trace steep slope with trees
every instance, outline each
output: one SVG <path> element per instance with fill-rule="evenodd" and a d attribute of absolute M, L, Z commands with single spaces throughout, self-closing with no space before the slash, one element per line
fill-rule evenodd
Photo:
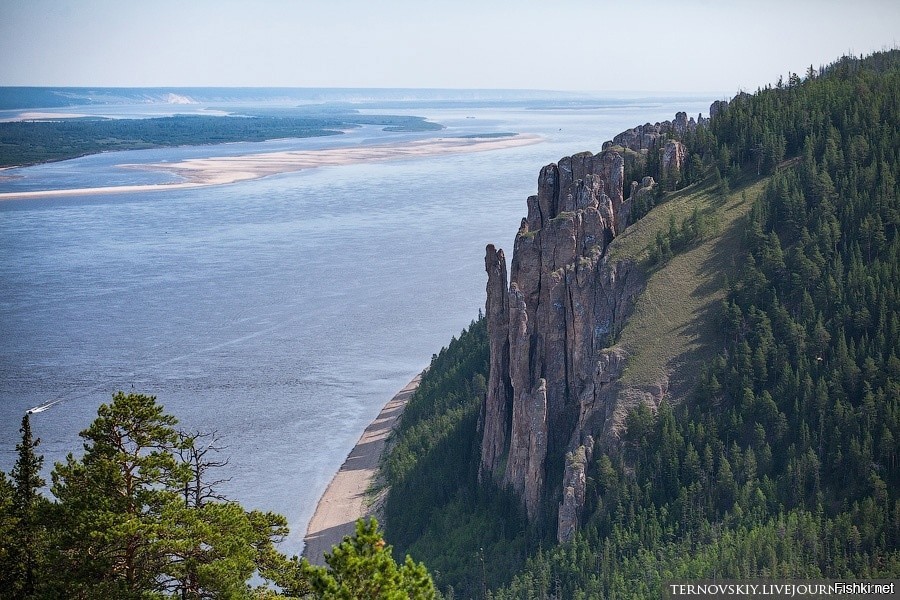
<path fill-rule="evenodd" d="M 626 418 L 619 442 L 582 450 L 584 506 L 577 516 L 580 526 L 570 542 L 553 547 L 548 531 L 529 540 L 527 566 L 507 586 L 490 594 L 494 598 L 555 598 L 656 597 L 664 580 L 682 577 L 874 577 L 900 574 L 900 506 L 896 441 L 900 430 L 900 298 L 898 151 L 900 147 L 900 51 L 891 51 L 863 59 L 845 58 L 825 68 L 716 105 L 710 123 L 675 136 L 686 148 L 684 164 L 695 183 L 675 193 L 641 194 L 631 208 L 640 219 L 610 245 L 609 254 L 634 258 L 649 279 L 645 293 L 674 274 L 674 268 L 720 273 L 707 281 L 691 281 L 671 291 L 689 299 L 704 295 L 715 300 L 712 309 L 690 317 L 697 320 L 688 342 L 672 341 L 688 330 L 680 317 L 641 309 L 642 298 L 617 340 L 630 348 L 622 379 L 639 384 L 681 352 L 689 361 L 680 386 L 663 390 L 658 403 L 637 403 Z M 651 160 L 625 167 L 629 173 L 661 175 Z M 484 508 L 476 485 L 459 494 L 469 497 L 474 515 Z M 434 462 L 430 480 L 451 475 L 452 467 Z M 479 547 L 475 539 L 458 561 L 471 563 Z M 477 586 L 468 585 L 464 597 L 482 597 Z M 426 539 L 435 526 L 426 520 L 419 539 Z M 440 584 L 467 585 L 436 574 Z M 415 494 L 419 488 L 409 481 L 404 493 Z M 660 187 L 681 187 L 686 178 Z"/>

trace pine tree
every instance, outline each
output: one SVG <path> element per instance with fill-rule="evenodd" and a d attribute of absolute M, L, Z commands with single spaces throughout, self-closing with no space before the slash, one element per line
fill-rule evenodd
<path fill-rule="evenodd" d="M 85 455 L 78 461 L 70 453 L 65 463 L 57 463 L 52 474 L 54 495 L 59 499 L 66 529 L 60 532 L 56 556 L 60 573 L 64 575 L 66 592 L 96 598 L 140 598 L 144 591 L 160 591 L 159 576 L 165 566 L 167 552 L 163 514 L 184 504 L 177 492 L 187 477 L 171 452 L 178 441 L 174 417 L 165 414 L 152 396 L 117 392 L 111 404 L 99 406 L 97 419 L 79 435 L 84 439 Z"/>
<path fill-rule="evenodd" d="M 227 462 L 212 459 L 208 453 L 218 449 L 216 436 L 211 434 L 180 435 L 174 428 L 178 420 L 164 412 L 153 396 L 118 392 L 110 405 L 100 405 L 97 418 L 80 436 L 85 439 L 83 457 L 76 459 L 71 455 L 54 467 L 52 491 L 58 499 L 59 525 L 55 530 L 48 595 L 55 597 L 129 599 L 174 595 L 183 599 L 247 597 L 247 582 L 257 569 L 264 572 L 269 565 L 285 561 L 273 545 L 287 534 L 286 519 L 277 514 L 244 510 L 239 504 L 226 501 L 214 488 L 219 481 L 209 479 L 209 470 Z"/>
<path fill-rule="evenodd" d="M 357 521 L 355 535 L 347 538 L 330 553 L 325 556 L 327 567 L 312 566 L 304 560 L 301 568 L 317 598 L 324 600 L 356 599 L 361 600 L 384 600 L 389 599 L 430 600 L 437 596 L 430 575 L 421 563 L 417 564 L 408 556 L 403 564 L 398 566 L 391 554 L 391 547 L 386 544 L 374 518 L 366 522 L 362 520 Z"/>
<path fill-rule="evenodd" d="M 14 525 L 9 535 L 10 544 L 5 550 L 8 571 L 3 579 L 8 579 L 7 592 L 11 598 L 34 598 L 36 593 L 38 573 L 45 554 L 46 542 L 46 524 L 43 517 L 49 502 L 38 492 L 45 483 L 40 474 L 44 458 L 34 452 L 41 440 L 33 438 L 28 412 L 22 417 L 21 434 L 21 441 L 16 447 L 18 458 L 11 472 L 11 495 L 7 523 Z"/>

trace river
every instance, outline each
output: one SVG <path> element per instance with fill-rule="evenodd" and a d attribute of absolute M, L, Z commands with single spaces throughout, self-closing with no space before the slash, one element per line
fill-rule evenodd
<path fill-rule="evenodd" d="M 567 106 L 484 103 L 392 103 L 364 110 L 424 116 L 447 127 L 441 132 L 387 133 L 370 126 L 336 137 L 113 153 L 4 172 L 0 192 L 172 181 L 171 175 L 117 167 L 124 163 L 145 163 L 275 150 L 329 148 L 476 133 L 516 132 L 541 135 L 539 144 L 494 151 L 326 167 L 227 185 L 156 192 L 2 201 L 0 209 L 0 469 L 8 471 L 14 462 L 19 423 L 24 410 L 55 402 L 31 418 L 49 474 L 53 462 L 82 450 L 78 436 L 117 389 L 153 394 L 185 429 L 217 432 L 225 446 L 222 491 L 246 507 L 277 511 L 287 516 L 292 532 L 281 549 L 299 554 L 305 529 L 319 496 L 365 427 L 382 405 L 477 315 L 484 302 L 484 246 L 494 242 L 511 253 L 512 242 L 541 166 L 582 150 L 599 151 L 603 141 L 636 124 L 674 118 L 676 110 L 706 114 L 711 98 L 647 98 Z"/>

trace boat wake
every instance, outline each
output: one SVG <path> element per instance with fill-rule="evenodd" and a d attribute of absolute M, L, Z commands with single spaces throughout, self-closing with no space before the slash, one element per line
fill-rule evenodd
<path fill-rule="evenodd" d="M 61 399 L 51 401 L 37 406 L 27 410 L 26 413 L 30 415 L 43 412 L 47 410 L 53 406 L 64 401 Z"/>

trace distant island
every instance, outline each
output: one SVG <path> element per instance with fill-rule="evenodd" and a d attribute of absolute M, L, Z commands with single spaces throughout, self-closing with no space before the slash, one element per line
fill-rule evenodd
<path fill-rule="evenodd" d="M 184 115 L 140 119 L 76 118 L 54 118 L 51 113 L 41 113 L 40 119 L 0 122 L 0 167 L 23 166 L 68 159 L 104 152 L 190 145 L 205 145 L 236 142 L 257 142 L 275 139 L 340 135 L 342 131 L 368 125 L 381 127 L 384 131 L 405 132 L 441 130 L 441 125 L 417 116 L 365 115 L 351 109 L 339 111 L 312 108 L 303 113 L 297 110 L 283 116 L 263 115 L 220 116 Z"/>

